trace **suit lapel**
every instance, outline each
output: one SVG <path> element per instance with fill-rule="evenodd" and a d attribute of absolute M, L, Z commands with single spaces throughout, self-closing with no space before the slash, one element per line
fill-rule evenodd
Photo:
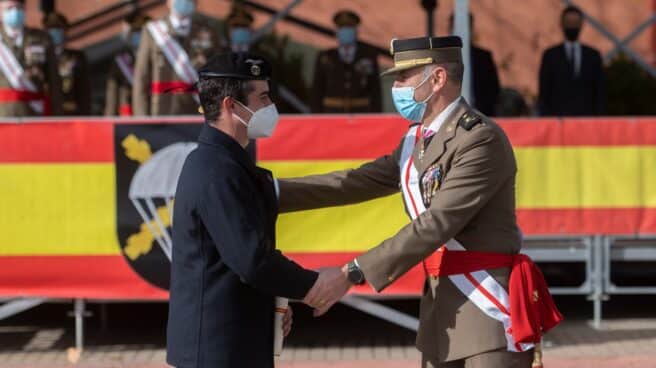
<path fill-rule="evenodd" d="M 419 175 L 420 178 L 426 169 L 443 155 L 446 149 L 448 143 L 455 135 L 457 128 L 457 124 L 460 118 L 466 111 L 470 109 L 467 103 L 462 98 L 455 109 L 446 119 L 425 150 L 423 158 L 419 159 L 419 153 L 424 140 L 422 138 L 413 153 Z"/>

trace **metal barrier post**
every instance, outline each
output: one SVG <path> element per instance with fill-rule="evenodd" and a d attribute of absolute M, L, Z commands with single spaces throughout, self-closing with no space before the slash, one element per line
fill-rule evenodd
<path fill-rule="evenodd" d="M 75 328 L 75 336 L 76 348 L 78 352 L 82 352 L 84 340 L 84 327 L 85 307 L 85 303 L 84 299 L 75 299 L 74 306 Z"/>

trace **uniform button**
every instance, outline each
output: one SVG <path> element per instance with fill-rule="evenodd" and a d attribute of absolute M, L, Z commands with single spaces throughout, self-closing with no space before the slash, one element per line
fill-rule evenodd
<path fill-rule="evenodd" d="M 394 281 L 394 277 L 392 276 L 388 276 L 388 281 L 390 281 L 390 282 Z"/>

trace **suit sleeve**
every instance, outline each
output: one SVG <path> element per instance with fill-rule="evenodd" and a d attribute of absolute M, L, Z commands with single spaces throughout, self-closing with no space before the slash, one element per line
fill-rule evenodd
<path fill-rule="evenodd" d="M 498 102 L 500 91 L 500 84 L 497 69 L 493 57 L 492 53 L 487 52 L 487 67 L 486 73 L 489 77 L 489 85 L 487 88 L 487 92 L 489 95 L 490 106 L 487 107 L 489 111 L 491 116 L 496 115 L 496 107 Z"/>
<path fill-rule="evenodd" d="M 135 116 L 145 116 L 150 115 L 150 88 L 152 80 L 152 71 L 151 48 L 154 46 L 152 38 L 147 28 L 148 27 L 144 27 L 140 44 L 137 52 L 134 71 L 134 80 L 132 94 L 132 102 L 133 112 Z"/>
<path fill-rule="evenodd" d="M 538 107 L 539 115 L 544 116 L 549 116 L 551 113 L 551 109 L 549 104 L 549 100 L 551 91 L 551 78 L 549 70 L 549 63 L 548 52 L 545 51 L 542 57 L 539 72 L 539 80 L 538 103 Z"/>
<path fill-rule="evenodd" d="M 79 109 L 80 115 L 91 115 L 91 107 L 92 103 L 91 98 L 91 85 L 90 81 L 88 63 L 86 56 L 82 51 L 79 56 L 79 65 L 77 80 L 79 80 L 81 85 L 77 93 L 78 93 Z"/>
<path fill-rule="evenodd" d="M 299 178 L 279 180 L 279 206 L 280 212 L 289 212 L 357 203 L 393 194 L 399 191 L 399 158 L 401 147 L 400 145 L 392 154 L 381 157 L 374 161 L 365 164 L 355 169 L 340 171 L 327 174 L 310 176 Z"/>
<path fill-rule="evenodd" d="M 432 201 L 430 208 L 401 230 L 393 237 L 385 241 L 378 246 L 356 258 L 367 280 L 377 291 L 381 291 L 461 231 L 465 226 L 494 195 L 504 183 L 512 178 L 516 169 L 511 149 L 504 141 L 501 135 L 496 133 L 490 127 L 481 127 L 473 131 L 454 158 L 453 165 L 442 182 L 440 192 Z"/>
<path fill-rule="evenodd" d="M 47 60 L 48 60 L 46 68 L 47 78 L 49 86 L 49 92 L 51 100 L 50 104 L 52 115 L 57 116 L 62 114 L 63 95 L 61 78 L 59 72 L 58 59 L 55 53 L 54 47 L 52 43 L 48 41 L 46 49 Z"/>
<path fill-rule="evenodd" d="M 372 108 L 372 112 L 382 112 L 382 97 L 380 75 L 379 67 L 377 59 L 377 56 L 374 52 L 372 56 L 373 64 L 373 72 L 370 78 L 371 80 L 370 84 L 371 88 Z"/>
<path fill-rule="evenodd" d="M 239 175 L 239 169 L 235 169 L 221 178 L 215 179 L 208 185 L 201 208 L 201 218 L 225 263 L 242 281 L 263 292 L 293 299 L 303 299 L 318 277 L 315 272 L 306 270 L 286 257 L 267 242 L 264 219 L 257 213 L 258 204 L 252 199 L 257 197 L 254 185 L 245 178 L 245 174 Z"/>
<path fill-rule="evenodd" d="M 314 113 L 323 113 L 322 102 L 324 96 L 325 88 L 324 78 L 322 70 L 322 61 L 324 54 L 323 52 L 320 52 L 317 57 L 315 63 L 312 86 L 311 91 L 311 111 Z"/>
<path fill-rule="evenodd" d="M 595 111 L 596 115 L 603 115 L 606 113 L 607 97 L 606 84 L 606 80 L 604 72 L 603 63 L 601 56 L 597 50 L 593 50 L 594 59 L 595 87 L 594 85 L 595 101 Z"/>

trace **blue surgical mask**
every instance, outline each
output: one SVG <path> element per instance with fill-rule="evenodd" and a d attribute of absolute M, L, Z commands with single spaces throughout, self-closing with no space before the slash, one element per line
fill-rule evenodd
<path fill-rule="evenodd" d="M 238 28 L 234 28 L 231 32 L 231 44 L 234 45 L 238 45 L 249 44 L 251 40 L 251 33 L 250 29 L 242 27 Z"/>
<path fill-rule="evenodd" d="M 54 29 L 49 29 L 48 32 L 55 46 L 60 46 L 64 44 L 65 39 L 64 30 L 62 29 L 52 28 Z"/>
<path fill-rule="evenodd" d="M 130 46 L 133 50 L 137 50 L 139 47 L 140 40 L 141 36 L 141 33 L 139 32 L 131 32 L 129 36 L 129 42 Z"/>
<path fill-rule="evenodd" d="M 194 1 L 192 0 L 174 0 L 172 6 L 176 14 L 185 17 L 190 15 L 194 13 L 196 5 Z"/>
<path fill-rule="evenodd" d="M 338 40 L 341 45 L 348 45 L 353 44 L 356 42 L 357 38 L 356 29 L 353 27 L 340 27 L 337 32 L 337 36 Z"/>
<path fill-rule="evenodd" d="M 15 8 L 10 8 L 4 11 L 2 19 L 3 23 L 8 26 L 15 29 L 19 28 L 23 28 L 25 19 L 25 14 L 23 9 L 18 8 L 14 7 Z"/>
<path fill-rule="evenodd" d="M 427 101 L 433 96 L 434 92 L 430 94 L 427 98 L 422 101 L 416 101 L 414 97 L 415 91 L 429 79 L 432 76 L 429 74 L 424 80 L 414 87 L 392 87 L 392 93 L 393 101 L 396 109 L 404 118 L 413 122 L 421 122 L 425 113 L 427 106 Z"/>

